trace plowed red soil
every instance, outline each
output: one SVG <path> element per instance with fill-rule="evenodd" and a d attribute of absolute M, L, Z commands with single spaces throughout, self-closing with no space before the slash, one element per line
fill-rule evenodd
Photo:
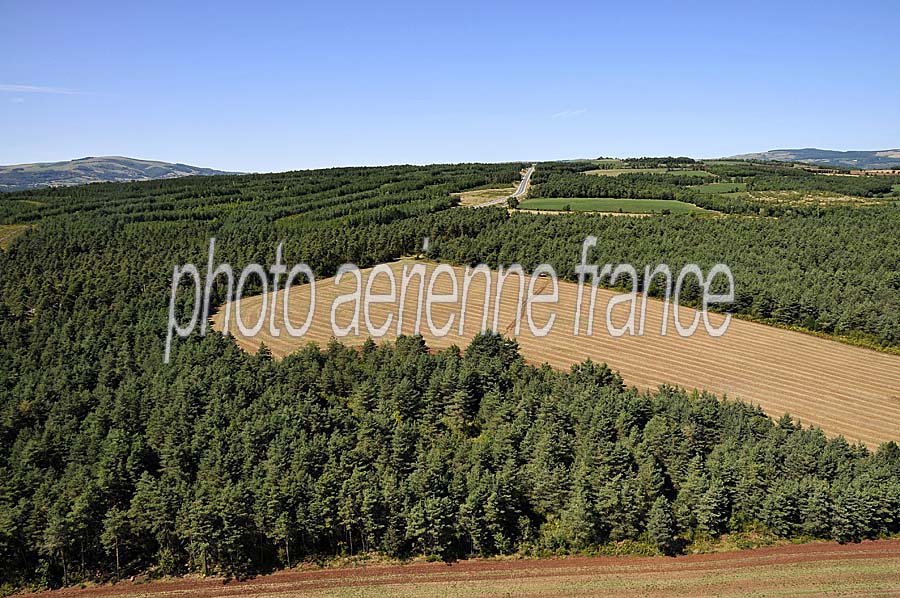
<path fill-rule="evenodd" d="M 580 557 L 534 560 L 469 560 L 451 564 L 433 563 L 312 570 L 288 570 L 243 581 L 226 581 L 216 578 L 184 578 L 137 584 L 129 582 L 83 589 L 64 589 L 51 594 L 72 598 L 163 597 L 184 595 L 208 597 L 231 596 L 485 596 L 490 595 L 543 596 L 596 595 L 715 596 L 794 595 L 900 596 L 900 540 L 885 540 L 846 545 L 819 543 L 670 558 Z"/>

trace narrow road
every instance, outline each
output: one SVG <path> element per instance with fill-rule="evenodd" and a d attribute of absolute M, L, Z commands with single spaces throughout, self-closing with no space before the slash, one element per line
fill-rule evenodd
<path fill-rule="evenodd" d="M 505 204 L 510 197 L 518 198 L 524 195 L 529 181 L 536 167 L 531 166 L 526 172 L 518 186 L 517 190 L 512 194 L 508 196 L 496 199 L 483 203 L 472 206 L 474 208 L 481 208 L 496 205 Z"/>

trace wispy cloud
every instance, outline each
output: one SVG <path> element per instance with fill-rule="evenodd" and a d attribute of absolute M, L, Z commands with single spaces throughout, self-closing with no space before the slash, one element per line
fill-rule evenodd
<path fill-rule="evenodd" d="M 26 93 L 54 94 L 59 95 L 80 95 L 86 92 L 63 88 L 27 85 L 9 84 L 0 84 L 0 91 L 5 92 Z"/>
<path fill-rule="evenodd" d="M 10 100 L 12 103 L 21 104 L 25 102 L 25 98 L 16 96 L 18 97 L 14 97 Z"/>
<path fill-rule="evenodd" d="M 583 109 L 574 109 L 566 110 L 553 114 L 552 117 L 554 119 L 566 119 L 570 118 L 586 113 L 588 109 L 581 108 Z"/>

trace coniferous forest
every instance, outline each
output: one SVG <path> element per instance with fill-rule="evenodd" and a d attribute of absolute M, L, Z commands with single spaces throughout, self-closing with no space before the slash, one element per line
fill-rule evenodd
<path fill-rule="evenodd" d="M 730 533 L 851 541 L 900 533 L 900 448 L 894 443 L 866 449 L 742 403 L 666 387 L 640 394 L 603 365 L 586 362 L 565 373 L 524 364 L 513 341 L 492 335 L 478 336 L 470 345 L 433 354 L 417 337 L 355 351 L 336 343 L 308 347 L 278 362 L 264 350 L 250 356 L 219 334 L 183 339 L 173 345 L 172 363 L 162 364 L 172 267 L 189 261 L 204 265 L 210 237 L 217 237 L 217 258 L 239 268 L 251 262 L 268 264 L 282 240 L 286 262 L 307 262 L 319 276 L 331 276 L 345 261 L 367 266 L 419 252 L 424 236 L 431 239 L 428 257 L 458 264 L 551 264 L 571 278 L 585 235 L 597 236 L 596 261 L 670 265 L 728 263 L 735 275 L 736 314 L 849 338 L 883 350 L 900 349 L 900 206 L 895 200 L 857 206 L 780 207 L 762 216 L 754 200 L 700 193 L 686 175 L 651 173 L 589 178 L 578 162 L 537 166 L 533 195 L 637 197 L 679 198 L 734 215 L 711 218 L 672 215 L 647 218 L 525 214 L 503 209 L 454 210 L 460 190 L 510 186 L 528 164 L 474 164 L 333 169 L 266 175 L 222 176 L 50 189 L 0 195 L 0 224 L 27 227 L 0 254 L 0 580 L 5 592 L 22 586 L 50 587 L 147 571 L 243 574 L 336 555 L 369 552 L 450 559 L 476 555 L 592 551 L 618 541 L 648 554 L 676 554 L 696 542 Z M 712 181 L 738 182 L 762 190 L 822 190 L 862 197 L 888 197 L 892 177 L 826 177 L 761 164 L 703 164 Z M 225 301 L 224 288 L 215 286 L 214 304 Z M 701 167 L 685 159 L 672 159 L 679 168 Z M 190 298 L 182 296 L 178 309 L 190 313 Z"/>

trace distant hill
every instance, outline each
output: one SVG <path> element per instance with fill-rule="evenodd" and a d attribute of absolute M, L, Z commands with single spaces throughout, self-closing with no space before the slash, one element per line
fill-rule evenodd
<path fill-rule="evenodd" d="M 775 161 L 795 162 L 852 169 L 888 169 L 900 167 L 900 149 L 869 151 L 844 151 L 824 150 L 813 148 L 803 149 L 784 149 L 733 156 L 734 159 L 770 160 Z"/>
<path fill-rule="evenodd" d="M 78 185 L 96 182 L 124 182 L 175 178 L 187 176 L 204 176 L 224 174 L 237 174 L 176 163 L 142 160 L 117 156 L 87 157 L 70 161 L 0 166 L 0 191 L 7 191 L 58 186 Z"/>

